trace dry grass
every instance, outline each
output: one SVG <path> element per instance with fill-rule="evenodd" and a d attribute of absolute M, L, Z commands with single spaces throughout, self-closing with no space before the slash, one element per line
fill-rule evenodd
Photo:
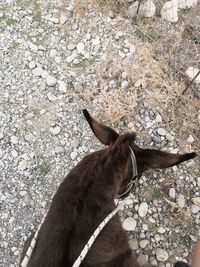
<path fill-rule="evenodd" d="M 97 67 L 96 73 L 98 80 L 98 86 L 95 88 L 86 88 L 83 97 L 88 100 L 93 102 L 95 109 L 95 113 L 114 124 L 119 123 L 125 117 L 131 117 L 137 113 L 140 105 L 144 103 L 146 107 L 156 109 L 161 113 L 167 129 L 168 126 L 176 132 L 185 140 L 190 132 L 197 141 L 199 137 L 197 129 L 198 120 L 199 100 L 195 97 L 190 89 L 186 95 L 181 95 L 185 87 L 185 69 L 194 62 L 194 66 L 197 66 L 199 49 L 198 36 L 199 31 L 195 28 L 190 35 L 186 35 L 188 31 L 188 27 L 194 29 L 194 25 L 193 21 L 199 13 L 194 9 L 183 12 L 184 17 L 180 17 L 179 23 L 176 28 L 168 25 L 170 30 L 163 30 L 166 22 L 160 21 L 158 16 L 155 20 L 140 20 L 140 24 L 135 28 L 139 34 L 129 37 L 129 42 L 134 44 L 136 48 L 136 52 L 132 61 L 125 64 L 119 55 L 111 56 Z M 117 1 L 111 0 L 83 0 L 76 1 L 75 14 L 84 14 L 86 3 L 96 7 L 98 12 L 113 10 L 117 12 L 122 9 L 127 7 L 128 0 L 121 0 Z M 127 73 L 127 78 L 130 85 L 128 89 L 121 89 L 120 85 L 123 70 Z M 147 85 L 147 88 L 135 87 L 135 82 L 140 79 L 143 79 Z M 108 86 L 111 79 L 115 80 L 116 84 L 113 88 Z M 158 44 L 163 48 L 159 52 L 157 49 Z M 197 149 L 200 148 L 200 142 L 196 142 Z M 156 6 L 161 2 L 156 1 Z"/>
<path fill-rule="evenodd" d="M 191 220 L 192 218 L 191 212 L 188 208 L 182 207 L 178 204 L 167 199 L 168 198 L 163 197 L 163 198 L 167 204 L 171 207 L 171 213 L 173 213 L 176 218 L 177 216 L 177 219 L 182 220 Z"/>

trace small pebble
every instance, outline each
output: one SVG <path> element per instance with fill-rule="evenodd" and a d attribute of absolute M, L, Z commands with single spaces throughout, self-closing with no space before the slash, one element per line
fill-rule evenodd
<path fill-rule="evenodd" d="M 76 158 L 78 155 L 76 151 L 73 151 L 70 155 L 70 156 L 72 160 L 76 159 Z"/>
<path fill-rule="evenodd" d="M 79 54 L 82 54 L 84 52 L 85 48 L 85 47 L 84 43 L 80 42 L 81 43 L 78 43 L 76 47 Z"/>
<path fill-rule="evenodd" d="M 50 130 L 51 134 L 54 135 L 58 135 L 61 131 L 61 130 L 60 126 L 54 126 L 56 127 L 51 127 Z"/>
<path fill-rule="evenodd" d="M 157 248 L 156 251 L 156 257 L 158 261 L 163 262 L 167 261 L 169 256 L 168 255 L 167 251 L 163 249 L 159 248 Z"/>
<path fill-rule="evenodd" d="M 41 67 L 37 67 L 32 70 L 34 71 L 32 71 L 34 76 L 39 77 L 42 75 L 43 69 Z"/>
<path fill-rule="evenodd" d="M 25 160 L 20 161 L 18 165 L 18 169 L 19 171 L 23 171 L 27 169 L 28 164 L 27 160 L 23 159 Z"/>
<path fill-rule="evenodd" d="M 187 137 L 187 142 L 191 144 L 192 143 L 194 142 L 194 139 L 192 135 L 190 134 L 188 138 Z"/>
<path fill-rule="evenodd" d="M 185 199 L 184 195 L 180 194 L 179 194 L 176 199 L 176 202 L 182 209 L 185 205 Z"/>
<path fill-rule="evenodd" d="M 11 143 L 16 144 L 18 144 L 18 138 L 15 136 L 11 136 L 11 140 L 10 138 Z"/>
<path fill-rule="evenodd" d="M 170 198 L 175 199 L 176 195 L 176 192 L 174 188 L 170 188 L 169 193 Z"/>
<path fill-rule="evenodd" d="M 162 128 L 158 128 L 157 131 L 157 133 L 161 136 L 165 136 L 166 134 L 166 130 Z"/>
<path fill-rule="evenodd" d="M 146 239 L 142 240 L 139 242 L 140 247 L 144 249 L 149 243 L 150 242 Z"/>
<path fill-rule="evenodd" d="M 148 209 L 148 204 L 146 202 L 142 202 L 139 207 L 138 212 L 140 217 L 145 217 L 147 213 Z"/>
<path fill-rule="evenodd" d="M 132 250 L 137 250 L 139 246 L 138 243 L 137 239 L 136 238 L 132 238 L 134 239 L 129 240 L 129 244 Z"/>
<path fill-rule="evenodd" d="M 57 83 L 57 79 L 54 77 L 50 75 L 48 75 L 46 79 L 46 82 L 49 87 L 52 87 L 56 85 Z"/>
<path fill-rule="evenodd" d="M 58 88 L 60 92 L 65 93 L 67 92 L 67 87 L 64 81 L 59 81 L 59 85 Z"/>
<path fill-rule="evenodd" d="M 122 225 L 124 229 L 124 230 L 129 231 L 134 231 L 136 227 L 137 224 L 135 219 L 131 217 L 126 218 L 123 222 Z"/>

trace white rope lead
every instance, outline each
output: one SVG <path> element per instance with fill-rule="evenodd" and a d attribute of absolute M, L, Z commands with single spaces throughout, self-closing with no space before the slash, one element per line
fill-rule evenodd
<path fill-rule="evenodd" d="M 45 215 L 42 220 L 38 228 L 33 237 L 26 253 L 26 255 L 25 255 L 23 260 L 20 265 L 22 266 L 20 267 L 27 267 L 29 261 L 35 247 L 38 235 L 39 232 L 46 216 L 47 215 Z"/>
<path fill-rule="evenodd" d="M 92 235 L 83 249 L 81 253 L 75 262 L 72 267 L 79 267 L 82 262 L 86 256 L 96 239 L 102 230 L 107 224 L 114 216 L 124 205 L 126 201 L 126 199 L 119 204 L 117 206 L 113 211 L 113 212 L 108 215 L 101 223 L 96 229 Z"/>

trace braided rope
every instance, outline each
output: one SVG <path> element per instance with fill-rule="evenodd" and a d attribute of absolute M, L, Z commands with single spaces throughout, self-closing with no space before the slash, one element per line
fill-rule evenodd
<path fill-rule="evenodd" d="M 25 255 L 23 260 L 20 265 L 22 266 L 20 267 L 27 267 L 29 261 L 35 247 L 38 235 L 38 234 L 45 219 L 46 215 L 45 215 L 42 220 L 38 228 L 33 237 L 26 253 L 26 255 Z"/>
<path fill-rule="evenodd" d="M 82 262 L 86 256 L 90 249 L 100 233 L 107 224 L 116 214 L 123 206 L 125 204 L 125 200 L 118 204 L 117 206 L 114 210 L 114 211 L 109 214 L 101 223 L 96 229 L 92 235 L 83 249 L 81 253 L 77 259 L 76 260 L 72 267 L 79 267 Z"/>

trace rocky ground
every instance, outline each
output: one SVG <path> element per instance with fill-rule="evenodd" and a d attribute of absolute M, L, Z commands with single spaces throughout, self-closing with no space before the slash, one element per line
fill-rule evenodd
<path fill-rule="evenodd" d="M 147 25 L 157 31 L 168 28 L 168 35 L 178 39 L 182 50 L 179 32 L 182 23 L 174 25 L 165 21 L 158 15 L 152 19 L 145 18 L 141 27 L 135 25 L 132 19 L 116 12 L 113 6 L 98 5 L 101 1 L 54 1 L 2 0 L 0 10 L 0 167 L 1 174 L 0 181 L 0 266 L 17 266 L 24 241 L 31 231 L 36 228 L 50 205 L 52 196 L 67 173 L 85 155 L 101 147 L 89 129 L 81 111 L 85 107 L 100 119 L 121 132 L 135 130 L 138 137 L 137 141 L 140 145 L 165 149 L 172 152 L 198 151 L 200 145 L 198 128 L 200 117 L 199 100 L 194 92 L 200 90 L 196 84 L 182 97 L 181 93 L 185 87 L 183 75 L 187 69 L 176 68 L 179 64 L 168 64 L 166 59 L 169 54 L 162 52 L 167 43 L 163 37 L 159 39 L 152 32 L 147 32 Z M 191 161 L 161 172 L 149 172 L 140 180 L 135 192 L 130 198 L 125 210 L 121 212 L 123 225 L 127 232 L 131 247 L 138 256 L 140 262 L 148 261 L 156 265 L 170 267 L 178 258 L 189 262 L 192 249 L 200 233 L 200 192 L 199 157 Z M 192 47 L 189 60 L 199 58 L 200 48 L 199 35 L 193 36 L 187 41 Z"/>

